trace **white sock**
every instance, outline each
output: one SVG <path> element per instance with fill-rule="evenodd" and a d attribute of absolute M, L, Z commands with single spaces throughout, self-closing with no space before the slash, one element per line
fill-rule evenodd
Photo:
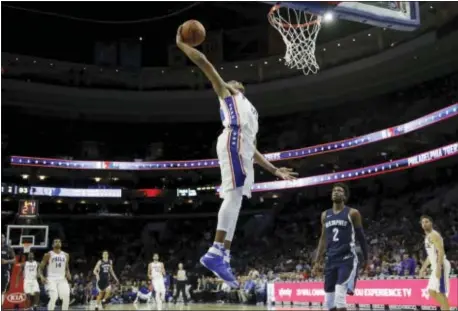
<path fill-rule="evenodd" d="M 219 256 L 223 256 L 224 254 L 224 244 L 219 242 L 214 242 L 213 244 L 208 251 L 208 252 Z"/>
<path fill-rule="evenodd" d="M 224 261 L 227 261 L 225 262 L 230 263 L 230 257 L 231 259 L 230 254 L 230 250 L 227 250 L 227 248 L 224 252 Z"/>

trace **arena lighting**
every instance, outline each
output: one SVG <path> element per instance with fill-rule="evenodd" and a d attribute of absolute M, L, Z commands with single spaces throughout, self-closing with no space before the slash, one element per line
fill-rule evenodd
<path fill-rule="evenodd" d="M 38 176 L 39 180 L 45 180 L 47 177 L 43 175 L 40 175 Z"/>
<path fill-rule="evenodd" d="M 23 174 L 21 175 L 22 179 L 28 179 L 29 177 L 29 175 L 27 174 Z"/>
<path fill-rule="evenodd" d="M 56 201 L 56 203 L 61 204 L 62 203 L 62 199 L 61 201 L 60 199 Z"/>
<path fill-rule="evenodd" d="M 94 177 L 95 182 L 100 182 L 101 180 L 101 178 L 99 177 Z"/>
<path fill-rule="evenodd" d="M 334 16 L 332 12 L 326 12 L 323 17 L 324 22 L 330 23 L 329 22 L 333 21 L 334 17 Z"/>
<path fill-rule="evenodd" d="M 377 142 L 401 136 L 449 119 L 458 116 L 458 103 L 452 105 L 406 123 L 384 129 L 367 134 L 334 142 L 330 142 L 313 146 L 291 150 L 281 151 L 263 154 L 270 161 L 278 161 L 296 159 L 302 158 L 351 149 Z M 188 170 L 210 168 L 218 167 L 218 159 L 200 159 L 184 161 L 137 162 L 96 161 L 67 160 L 18 156 L 11 156 L 10 161 L 11 165 L 22 166 L 48 167 L 65 169 L 90 170 L 129 170 L 133 171 L 154 170 Z"/>

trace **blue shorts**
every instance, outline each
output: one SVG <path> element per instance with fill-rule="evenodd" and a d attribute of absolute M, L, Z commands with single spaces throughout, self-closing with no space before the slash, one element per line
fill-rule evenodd
<path fill-rule="evenodd" d="M 335 285 L 343 285 L 347 287 L 347 293 L 353 296 L 356 283 L 358 271 L 358 260 L 356 256 L 351 256 L 350 258 L 343 260 L 336 261 L 330 260 L 326 260 L 324 271 L 324 289 L 326 293 L 331 293 L 335 292 Z"/>

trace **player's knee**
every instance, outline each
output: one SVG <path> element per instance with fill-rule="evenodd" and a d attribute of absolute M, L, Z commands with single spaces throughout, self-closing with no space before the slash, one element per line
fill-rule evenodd
<path fill-rule="evenodd" d="M 335 293 L 333 292 L 325 292 L 325 302 L 324 300 L 325 308 L 328 310 L 330 310 L 336 307 L 335 302 Z"/>
<path fill-rule="evenodd" d="M 347 287 L 343 285 L 338 284 L 335 288 L 335 306 L 337 309 L 346 308 L 346 303 Z"/>
<path fill-rule="evenodd" d="M 437 296 L 437 292 L 435 290 L 429 289 L 428 292 L 431 297 L 435 298 Z"/>

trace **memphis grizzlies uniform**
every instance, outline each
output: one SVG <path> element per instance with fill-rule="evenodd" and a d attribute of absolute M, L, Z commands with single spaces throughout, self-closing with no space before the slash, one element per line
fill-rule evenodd
<path fill-rule="evenodd" d="M 32 261 L 26 261 L 24 265 L 24 281 L 23 283 L 24 293 L 30 295 L 34 295 L 35 293 L 39 293 L 40 291 L 39 285 L 37 279 L 37 275 L 38 263 L 34 260 Z"/>
<path fill-rule="evenodd" d="M 220 100 L 220 113 L 224 129 L 218 138 L 217 145 L 217 149 L 218 159 L 220 163 L 221 176 L 222 180 L 220 192 L 221 198 L 224 198 L 226 192 L 239 187 L 243 187 L 243 195 L 251 198 L 251 188 L 254 182 L 254 178 L 253 159 L 256 148 L 256 137 L 258 130 L 258 114 L 255 108 L 242 93 L 238 93 Z"/>
<path fill-rule="evenodd" d="M 326 253 L 324 273 L 324 285 L 326 294 L 335 292 L 335 285 L 341 285 L 346 286 L 348 294 L 353 294 L 357 273 L 358 260 L 355 249 L 355 232 L 350 213 L 351 207 L 345 206 L 339 213 L 335 214 L 332 208 L 326 211 L 324 222 L 325 226 L 326 244 Z"/>
<path fill-rule="evenodd" d="M 108 261 L 101 260 L 100 264 L 99 273 L 99 280 L 97 283 L 97 287 L 99 291 L 105 291 L 110 285 L 109 279 L 110 275 L 110 271 L 112 266 L 112 264 L 111 260 L 106 260 Z"/>
<path fill-rule="evenodd" d="M 449 277 L 451 270 L 451 265 L 444 253 L 443 263 L 443 267 L 438 267 L 437 263 L 438 259 L 438 252 L 435 246 L 430 240 L 430 234 L 434 232 L 438 233 L 434 230 L 425 237 L 425 247 L 427 254 L 431 267 L 431 273 L 427 288 L 428 290 L 432 290 L 438 293 L 448 295 L 449 291 Z M 437 269 L 442 269 L 441 279 L 436 278 L 436 273 Z"/>
<path fill-rule="evenodd" d="M 8 289 L 10 281 L 11 274 L 10 272 L 11 268 L 11 264 L 1 264 L 1 275 L 2 273 L 1 282 L 1 287 L 2 295 Z M 5 244 L 6 245 L 2 245 L 1 252 L 1 259 L 4 260 L 11 260 L 11 247 Z"/>

